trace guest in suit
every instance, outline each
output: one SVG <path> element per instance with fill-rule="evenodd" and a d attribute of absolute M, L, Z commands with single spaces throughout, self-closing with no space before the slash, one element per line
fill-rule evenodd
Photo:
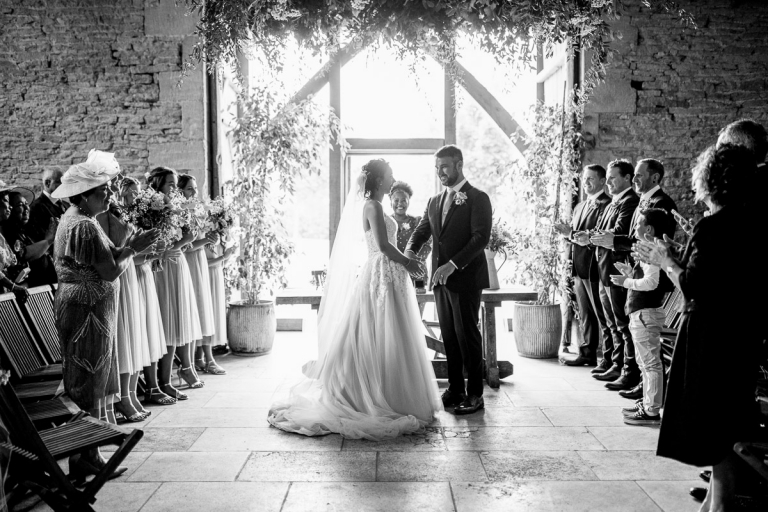
<path fill-rule="evenodd" d="M 604 192 L 606 180 L 606 171 L 601 165 L 589 165 L 584 168 L 582 176 L 582 188 L 588 197 L 574 208 L 571 224 L 555 224 L 554 228 L 571 243 L 571 252 L 569 256 L 572 264 L 572 274 L 574 278 L 574 287 L 583 337 L 583 341 L 576 359 L 564 362 L 569 366 L 593 366 L 597 364 L 596 353 L 602 335 L 603 348 L 608 344 L 611 336 L 599 299 L 599 291 L 597 266 L 592 264 L 595 250 L 590 242 L 588 232 L 596 227 L 599 219 L 610 201 L 610 197 Z"/>
<path fill-rule="evenodd" d="M 445 407 L 455 406 L 455 414 L 468 414 L 484 407 L 483 394 L 483 361 L 482 338 L 478 325 L 482 290 L 490 285 L 484 250 L 489 240 L 492 224 L 492 209 L 488 194 L 471 186 L 463 174 L 463 153 L 454 144 L 440 148 L 435 154 L 436 164 L 435 169 L 445 191 L 431 198 L 423 216 L 407 244 L 406 257 L 416 258 L 422 248 L 431 238 L 434 242 L 432 254 L 432 278 L 439 323 L 445 347 L 448 366 L 449 388 L 441 397 Z M 464 369 L 468 377 L 465 388 Z"/>
<path fill-rule="evenodd" d="M 27 229 L 27 233 L 33 241 L 40 241 L 45 239 L 46 234 L 52 218 L 58 221 L 70 205 L 63 199 L 51 197 L 53 193 L 61 184 L 62 172 L 58 170 L 44 170 L 42 176 L 42 193 L 31 202 L 29 221 Z"/>
<path fill-rule="evenodd" d="M 591 243 L 596 246 L 595 257 L 591 264 L 597 265 L 599 280 L 599 294 L 607 325 L 611 329 L 612 342 L 603 347 L 604 362 L 611 361 L 611 366 L 603 373 L 594 372 L 593 376 L 600 381 L 611 381 L 606 385 L 609 389 L 618 390 L 630 389 L 638 383 L 640 374 L 635 358 L 635 352 L 629 325 L 629 318 L 625 311 L 627 290 L 623 287 L 612 284 L 611 276 L 620 274 L 615 265 L 616 263 L 629 264 L 630 251 L 614 250 L 611 235 L 630 235 L 632 219 L 638 206 L 639 198 L 632 188 L 634 169 L 628 160 L 614 160 L 608 164 L 607 186 L 612 198 L 600 220 L 594 233 L 590 238 Z"/>
<path fill-rule="evenodd" d="M 703 198 L 712 214 L 697 222 L 681 260 L 676 260 L 665 244 L 638 242 L 632 255 L 637 259 L 660 267 L 682 292 L 684 299 L 683 313 L 668 378 L 663 420 L 660 429 L 657 455 L 697 466 L 714 466 L 708 492 L 701 510 L 730 510 L 733 503 L 736 475 L 740 460 L 733 450 L 735 442 L 752 439 L 761 332 L 760 319 L 766 308 L 766 295 L 755 290 L 764 291 L 764 272 L 744 273 L 749 266 L 743 253 L 724 241 L 748 239 L 754 229 L 754 219 L 748 206 L 757 172 L 753 154 L 743 147 L 725 144 L 716 149 L 710 147 L 703 163 L 694 170 L 693 183 L 698 196 Z"/>

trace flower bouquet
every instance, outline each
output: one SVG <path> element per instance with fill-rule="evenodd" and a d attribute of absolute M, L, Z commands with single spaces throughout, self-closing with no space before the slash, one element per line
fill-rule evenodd
<path fill-rule="evenodd" d="M 503 266 L 507 259 L 507 249 L 510 245 L 512 240 L 512 236 L 509 231 L 509 229 L 505 222 L 497 218 L 492 225 L 490 236 L 486 249 L 497 254 L 504 254 L 504 261 L 501 266 Z"/>
<path fill-rule="evenodd" d="M 123 220 L 131 223 L 142 230 L 156 229 L 161 233 L 157 241 L 151 248 L 155 252 L 160 248 L 166 248 L 171 246 L 182 237 L 182 229 L 188 227 L 191 221 L 191 212 L 183 197 L 178 193 L 167 196 L 149 188 L 140 191 L 134 202 L 122 209 Z M 152 271 L 158 271 L 163 269 L 161 260 L 152 260 Z"/>
<path fill-rule="evenodd" d="M 201 203 L 202 214 L 197 219 L 203 233 L 216 233 L 223 244 L 231 238 L 234 221 L 234 208 L 232 204 L 221 196 L 212 200 Z M 211 243 L 208 248 L 212 249 Z"/>

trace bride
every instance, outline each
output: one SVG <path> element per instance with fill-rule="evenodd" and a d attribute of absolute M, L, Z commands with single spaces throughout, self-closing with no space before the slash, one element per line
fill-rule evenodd
<path fill-rule="evenodd" d="M 268 415 L 269 423 L 283 430 L 310 436 L 338 433 L 347 438 L 379 440 L 422 431 L 442 407 L 433 369 L 425 351 L 423 326 L 409 273 L 422 274 L 420 262 L 405 257 L 396 247 L 397 223 L 383 212 L 381 201 L 394 182 L 389 163 L 377 158 L 364 165 L 356 185 L 348 195 L 333 248 L 318 320 L 319 358 L 314 364 L 305 366 L 306 379 L 292 388 L 289 398 L 273 403 Z"/>

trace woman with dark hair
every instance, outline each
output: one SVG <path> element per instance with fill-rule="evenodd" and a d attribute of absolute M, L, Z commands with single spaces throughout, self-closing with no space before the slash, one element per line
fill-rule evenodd
<path fill-rule="evenodd" d="M 634 247 L 634 255 L 642 261 L 662 268 L 684 295 L 684 308 L 669 374 L 663 420 L 661 424 L 657 454 L 697 466 L 713 466 L 707 497 L 699 510 L 712 512 L 730 509 L 734 493 L 735 475 L 739 459 L 733 450 L 734 443 L 751 438 L 758 356 L 761 340 L 757 326 L 759 315 L 765 312 L 765 301 L 762 287 L 744 273 L 744 252 L 736 250 L 727 240 L 747 240 L 753 228 L 746 202 L 756 175 L 755 157 L 743 147 L 726 144 L 716 149 L 708 148 L 694 170 L 692 181 L 696 197 L 707 205 L 711 214 L 696 223 L 681 260 L 675 259 L 667 244 L 639 242 Z"/>
<path fill-rule="evenodd" d="M 398 226 L 397 241 L 397 249 L 404 253 L 410 236 L 421 221 L 421 216 L 412 216 L 407 214 L 407 212 L 413 192 L 411 186 L 402 181 L 396 181 L 393 185 L 389 193 L 391 205 L 393 212 L 392 218 L 396 221 Z M 429 255 L 431 251 L 432 243 L 431 239 L 423 245 L 416 257 L 423 262 Z"/>
<path fill-rule="evenodd" d="M 338 433 L 345 437 L 379 440 L 422 431 L 442 407 L 432 367 L 424 349 L 424 330 L 409 273 L 423 274 L 419 260 L 407 258 L 396 246 L 396 221 L 384 214 L 381 202 L 393 184 L 392 170 L 385 160 L 373 160 L 365 165 L 347 199 L 334 243 L 318 319 L 319 358 L 314 365 L 306 365 L 308 378 L 292 389 L 289 398 L 272 404 L 267 419 L 275 428 L 310 436 Z"/>
<path fill-rule="evenodd" d="M 194 288 L 186 259 L 182 253 L 182 248 L 194 240 L 195 236 L 194 231 L 188 226 L 182 230 L 182 236 L 164 253 L 164 264 L 162 270 L 155 273 L 156 286 L 165 338 L 168 349 L 167 353 L 160 362 L 160 389 L 169 396 L 178 400 L 187 400 L 189 396 L 178 391 L 171 385 L 171 381 L 174 353 L 182 360 L 178 375 L 186 381 L 190 389 L 200 389 L 205 385 L 199 378 L 192 363 L 191 348 L 196 340 L 202 339 L 202 335 Z M 168 201 L 173 194 L 178 194 L 177 183 L 178 174 L 175 170 L 165 167 L 157 167 L 151 171 L 148 181 L 151 188 L 164 194 Z"/>
<path fill-rule="evenodd" d="M 8 269 L 17 265 L 17 259 L 12 247 L 7 242 L 0 232 L 0 292 L 5 292 L 10 291 L 14 292 L 19 300 L 25 300 L 28 295 L 26 288 L 18 285 L 8 274 Z M 11 210 L 8 196 L 8 192 L 14 188 L 7 186 L 0 179 L 0 222 L 4 222 L 11 216 Z"/>
<path fill-rule="evenodd" d="M 69 198 L 71 205 L 61 219 L 54 243 L 54 255 L 59 284 L 54 304 L 56 326 L 61 344 L 64 387 L 70 398 L 81 408 L 91 413 L 94 417 L 115 420 L 110 415 L 108 397 L 120 392 L 115 337 L 117 306 L 120 275 L 133 264 L 133 257 L 151 246 L 157 238 L 157 233 L 152 230 L 127 237 L 124 247 L 117 249 L 110 241 L 96 219 L 98 215 L 107 211 L 110 194 L 109 181 L 119 173 L 119 167 L 112 154 L 92 150 L 86 163 L 72 165 L 62 177 L 62 183 L 52 195 L 56 198 Z M 89 474 L 94 474 L 106 463 L 96 448 L 92 452 L 70 458 L 70 474 L 79 481 Z M 116 474 L 124 472 L 122 467 Z"/>

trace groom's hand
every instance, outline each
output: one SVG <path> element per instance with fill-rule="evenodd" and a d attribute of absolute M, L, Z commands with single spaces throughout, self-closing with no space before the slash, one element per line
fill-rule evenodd
<path fill-rule="evenodd" d="M 453 264 L 449 262 L 439 267 L 434 274 L 432 281 L 434 286 L 440 285 L 444 285 L 447 281 L 448 278 L 456 269 Z"/>

